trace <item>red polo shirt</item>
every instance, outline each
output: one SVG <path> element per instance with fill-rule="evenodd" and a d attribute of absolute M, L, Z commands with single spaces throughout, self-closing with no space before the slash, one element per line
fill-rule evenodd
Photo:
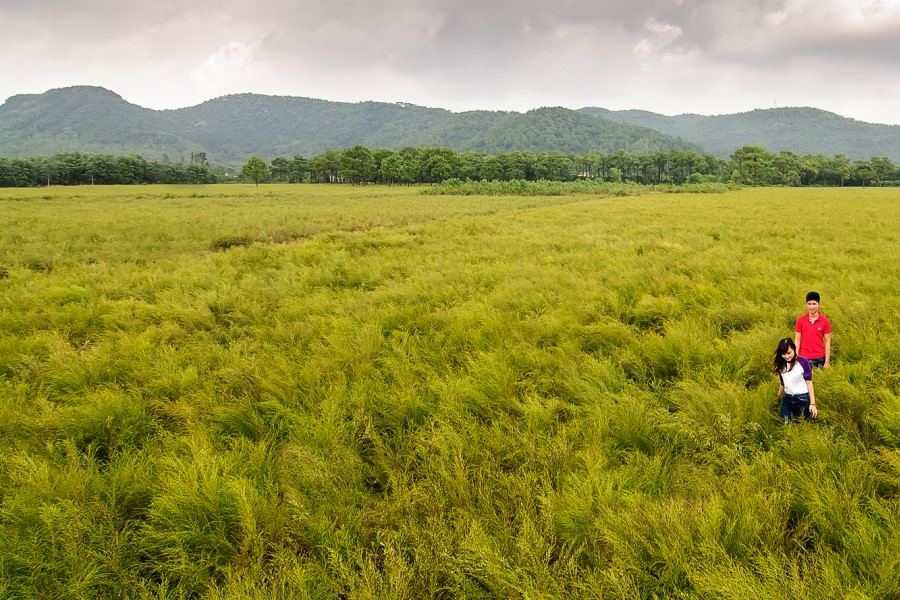
<path fill-rule="evenodd" d="M 820 312 L 815 321 L 810 321 L 808 313 L 800 316 L 796 322 L 795 331 L 800 333 L 800 346 L 798 350 L 798 355 L 810 359 L 819 359 L 825 357 L 824 335 L 832 333 L 830 322 L 826 316 Z"/>

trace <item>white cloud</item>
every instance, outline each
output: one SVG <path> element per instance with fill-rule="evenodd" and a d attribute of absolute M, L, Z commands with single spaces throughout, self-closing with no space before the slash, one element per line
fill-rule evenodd
<path fill-rule="evenodd" d="M 650 17 L 645 23 L 645 28 L 649 31 L 656 34 L 673 34 L 676 38 L 681 32 L 681 28 L 675 25 L 658 21 L 654 18 Z"/>
<path fill-rule="evenodd" d="M 231 41 L 222 46 L 212 54 L 199 66 L 191 71 L 191 77 L 198 85 L 208 85 L 219 87 L 225 82 L 243 73 L 248 68 L 252 66 L 252 50 L 242 42 L 236 41 Z"/>

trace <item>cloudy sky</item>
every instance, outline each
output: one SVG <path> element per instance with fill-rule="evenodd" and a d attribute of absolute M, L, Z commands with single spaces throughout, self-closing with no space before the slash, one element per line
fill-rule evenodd
<path fill-rule="evenodd" d="M 634 108 L 669 114 L 722 114 L 776 106 L 814 106 L 865 121 L 900 124 L 900 0 L 269 0 L 261 4 L 234 0 L 161 0 L 137 2 L 118 0 L 0 0 L 0 102 L 11 95 L 79 84 L 103 85 L 131 102 L 154 109 L 189 106 L 224 94 L 246 92 L 313 97 L 339 101 L 371 100 L 412 103 L 455 110 L 482 109 L 525 110 L 542 106 Z"/>

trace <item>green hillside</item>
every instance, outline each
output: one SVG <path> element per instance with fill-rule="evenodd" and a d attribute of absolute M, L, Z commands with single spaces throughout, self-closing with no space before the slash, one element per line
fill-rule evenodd
<path fill-rule="evenodd" d="M 157 111 L 131 104 L 113 92 L 100 87 L 81 86 L 10 97 L 0 108 L 0 156 L 31 156 L 73 151 L 116 154 L 137 153 L 152 159 L 187 160 L 192 152 L 205 151 L 212 162 L 230 164 L 242 162 L 254 153 L 266 157 L 319 154 L 327 149 L 339 149 L 361 144 L 371 148 L 390 148 L 438 146 L 491 153 L 514 150 L 549 151 L 579 154 L 594 151 L 642 153 L 680 149 L 702 150 L 724 157 L 743 145 L 758 144 L 774 152 L 788 150 L 801 154 L 845 155 L 852 160 L 883 156 L 900 163 L 900 126 L 865 123 L 813 108 L 783 108 L 717 116 L 689 115 L 667 116 L 644 111 L 611 111 L 601 108 L 540 108 L 524 113 L 480 110 L 460 113 L 409 104 L 372 102 L 346 103 L 299 97 L 240 94 L 221 97 L 184 109 Z"/>
<path fill-rule="evenodd" d="M 636 110 L 612 111 L 601 108 L 582 108 L 579 113 L 638 126 L 652 128 L 701 146 L 707 151 L 722 157 L 728 157 L 736 148 L 751 144 L 760 145 L 774 152 L 786 150 L 801 154 L 845 155 L 851 159 L 867 159 L 873 156 L 886 156 L 895 162 L 900 161 L 900 126 L 866 123 L 814 108 L 803 107 L 756 110 L 737 114 L 710 116 L 691 114 L 671 116 Z"/>
<path fill-rule="evenodd" d="M 538 148 L 547 151 L 586 153 L 594 150 L 615 151 L 624 149 L 634 152 L 648 152 L 678 149 L 701 149 L 696 146 L 686 143 L 645 127 L 637 127 L 605 120 L 587 118 L 578 112 L 562 108 L 540 108 L 520 115 L 516 113 L 507 121 L 498 123 L 469 145 L 467 149 L 490 152 L 523 148 Z"/>
<path fill-rule="evenodd" d="M 242 94 L 222 97 L 185 109 L 155 111 L 130 104 L 111 91 L 94 87 L 74 87 L 33 95 L 14 96 L 0 107 L 0 156 L 25 156 L 67 151 L 114 153 L 139 153 L 148 158 L 186 159 L 192 151 L 205 151 L 212 162 L 239 163 L 254 153 L 267 157 L 318 154 L 329 148 L 345 148 L 357 144 L 398 149 L 407 146 L 445 146 L 458 150 L 493 152 L 508 150 L 553 151 L 577 153 L 601 150 L 646 151 L 699 148 L 650 129 L 599 119 L 563 108 L 538 109 L 524 114 L 498 111 L 475 111 L 460 113 L 406 104 L 367 102 L 353 104 L 304 98 Z"/>
<path fill-rule="evenodd" d="M 166 154 L 173 158 L 189 156 L 190 152 L 204 149 L 197 143 L 187 138 L 178 129 L 178 125 L 163 114 L 129 103 L 113 92 L 99 87 L 81 86 L 51 90 L 42 94 L 12 96 L 0 108 L 0 156 L 31 156 L 73 151 L 112 154 L 139 153 L 148 157 L 161 158 Z"/>
<path fill-rule="evenodd" d="M 598 150 L 648 151 L 696 148 L 651 129 L 596 119 L 564 108 L 543 108 L 524 113 L 489 111 L 474 111 L 459 113 L 413 105 L 370 102 L 352 104 L 302 98 L 278 97 L 245 94 L 215 99 L 194 107 L 166 113 L 213 154 L 228 160 L 238 159 L 254 153 L 269 155 L 316 154 L 330 148 L 344 148 L 357 144 L 398 149 L 407 146 L 444 146 L 459 150 L 472 150 L 491 153 L 510 150 L 552 151 L 582 153 Z"/>

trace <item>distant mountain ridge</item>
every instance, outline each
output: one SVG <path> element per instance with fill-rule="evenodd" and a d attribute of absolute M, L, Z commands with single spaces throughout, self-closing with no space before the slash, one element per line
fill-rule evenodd
<path fill-rule="evenodd" d="M 715 155 L 726 158 L 737 148 L 744 145 L 760 145 L 773 152 L 787 150 L 800 154 L 846 155 L 850 159 L 868 159 L 874 156 L 885 156 L 896 162 L 900 161 L 900 126 L 862 122 L 819 109 L 804 107 L 761 109 L 736 114 L 709 116 L 690 114 L 671 116 L 636 110 L 611 111 L 601 108 L 590 107 L 579 109 L 581 113 L 601 118 L 654 129 L 696 144 Z"/>
<path fill-rule="evenodd" d="M 655 152 L 677 149 L 702 150 L 725 158 L 742 145 L 759 144 L 774 152 L 788 150 L 801 154 L 845 155 L 852 160 L 883 156 L 900 163 L 900 126 L 865 123 L 813 108 L 768 109 L 721 116 L 684 115 L 668 116 L 637 110 L 615 111 L 594 107 L 573 110 L 562 108 L 539 108 L 524 113 L 486 110 L 456 113 L 438 108 L 375 102 L 347 103 L 300 97 L 241 94 L 219 97 L 188 108 L 156 111 L 132 104 L 103 87 L 80 86 L 50 90 L 44 93 L 13 96 L 0 106 L 0 156 L 35 156 L 70 151 L 117 154 L 138 153 L 149 159 L 187 159 L 192 152 L 206 152 L 209 160 L 221 164 L 238 164 L 254 153 L 267 158 L 299 154 L 308 156 L 361 144 L 371 148 L 400 148 L 404 146 L 446 146 L 455 150 L 493 153 L 512 150 L 547 151 L 581 154 L 593 151 Z"/>
<path fill-rule="evenodd" d="M 184 158 L 192 152 L 205 151 L 210 160 L 220 163 L 241 162 L 254 153 L 266 157 L 319 154 L 327 149 L 342 149 L 357 144 L 398 149 L 405 146 L 446 146 L 458 151 L 470 150 L 491 153 L 509 150 L 556 151 L 568 153 L 627 150 L 637 152 L 678 149 L 699 150 L 697 146 L 647 128 L 612 121 L 561 108 L 542 108 L 523 113 L 495 111 L 474 111 L 459 113 L 413 105 L 366 102 L 355 104 L 296 97 L 243 94 L 223 96 L 189 108 L 157 111 L 130 104 L 113 92 L 99 87 L 81 86 L 12 97 L 0 107 L 0 156 L 30 156 L 65 151 L 114 153 L 137 152 L 148 158 Z"/>

